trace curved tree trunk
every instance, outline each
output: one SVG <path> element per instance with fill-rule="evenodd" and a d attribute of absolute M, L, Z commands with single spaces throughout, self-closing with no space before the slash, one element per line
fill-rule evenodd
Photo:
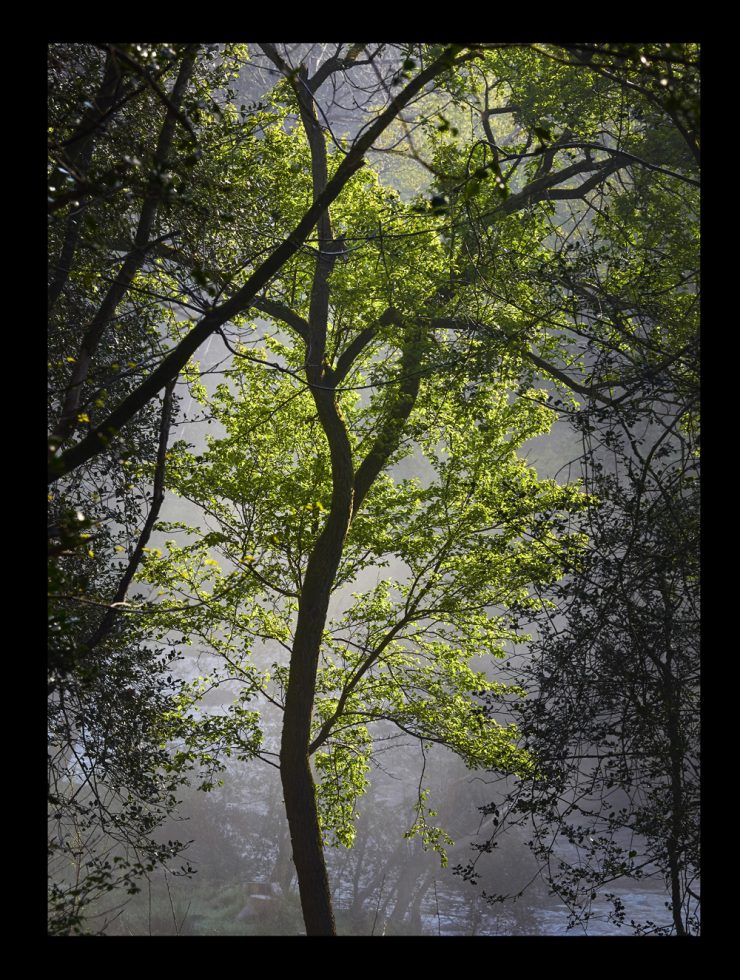
<path fill-rule="evenodd" d="M 331 506 L 327 522 L 314 546 L 306 566 L 291 657 L 280 751 L 281 778 L 307 935 L 334 935 L 335 927 L 314 784 L 309 758 L 318 745 L 311 743 L 311 724 L 322 639 L 331 594 L 351 521 L 373 482 L 397 447 L 419 389 L 418 374 L 400 383 L 398 396 L 371 449 L 355 473 L 350 439 L 336 399 L 336 386 L 374 333 L 374 327 L 363 332 L 338 359 L 335 371 L 326 360 L 331 272 L 341 249 L 333 237 L 328 206 L 318 215 L 317 226 L 319 248 L 311 292 L 308 322 L 296 328 L 306 345 L 305 374 L 330 451 L 332 476 Z M 314 207 L 329 187 L 327 152 L 312 93 L 319 83 L 317 76 L 310 80 L 304 65 L 295 73 L 289 70 L 272 44 L 263 44 L 263 51 L 291 80 L 298 102 L 311 156 Z M 421 356 L 418 336 L 404 342 L 402 362 L 408 366 Z"/>
<path fill-rule="evenodd" d="M 329 276 L 333 267 L 333 258 L 323 254 L 318 258 L 312 290 L 305 369 L 319 417 L 329 445 L 332 469 L 332 501 L 327 522 L 309 556 L 300 597 L 298 617 L 291 658 L 280 752 L 281 778 L 305 925 L 308 935 L 334 935 L 335 927 L 319 822 L 315 787 L 309 761 L 311 724 L 321 644 L 331 593 L 351 520 L 354 484 L 351 447 L 345 426 L 336 403 L 333 372 L 324 364 L 329 298 Z M 318 222 L 321 245 L 331 242 L 329 220 L 326 212 Z"/>
<path fill-rule="evenodd" d="M 328 521 L 311 554 L 305 575 L 291 660 L 284 716 L 280 755 L 281 778 L 303 913 L 308 935 L 334 935 L 335 929 L 318 815 L 315 788 L 309 762 L 310 729 L 322 636 L 329 600 L 351 515 L 352 491 L 352 470 L 349 443 L 344 432 L 343 460 L 332 450 L 334 481 L 333 505 Z"/>

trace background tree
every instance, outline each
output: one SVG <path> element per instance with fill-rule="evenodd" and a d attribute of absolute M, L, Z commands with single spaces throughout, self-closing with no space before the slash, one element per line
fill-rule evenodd
<path fill-rule="evenodd" d="M 177 686 L 171 674 L 173 656 L 153 650 L 136 623 L 123 618 L 129 587 L 158 515 L 163 496 L 164 458 L 173 415 L 173 385 L 168 385 L 161 404 L 151 403 L 100 465 L 82 470 L 49 493 L 49 674 L 50 932 L 57 934 L 102 929 L 120 903 L 120 894 L 136 892 L 139 879 L 155 866 L 171 864 L 183 848 L 179 842 L 156 842 L 156 829 L 173 806 L 180 777 L 169 769 L 169 754 L 162 749 L 162 717 Z M 154 174 L 173 141 L 176 118 L 193 65 L 193 49 L 140 50 L 143 57 L 153 57 L 151 86 L 126 66 L 133 56 L 85 45 L 58 45 L 50 50 L 50 155 L 49 414 L 54 444 L 87 427 L 102 413 L 109 398 L 131 389 L 159 347 L 156 305 L 142 297 L 121 311 L 120 303 L 145 259 L 144 244 L 160 202 Z M 150 177 L 130 152 L 138 139 L 144 148 L 151 138 L 143 127 L 144 111 L 162 119 Z M 101 262 L 104 242 L 125 236 L 135 220 L 138 225 L 134 247 L 110 268 Z M 97 921 L 86 921 L 86 909 L 100 895 L 111 897 Z M 173 102 L 160 86 L 173 79 Z M 144 196 L 137 203 L 134 187 Z"/>
<path fill-rule="evenodd" d="M 590 511 L 590 547 L 587 560 L 557 589 L 559 614 L 539 623 L 540 640 L 533 645 L 528 699 L 514 714 L 547 775 L 494 801 L 508 817 L 533 826 L 533 845 L 545 866 L 549 883 L 571 910 L 571 922 L 589 923 L 595 898 L 611 890 L 612 920 L 619 926 L 627 921 L 619 884 L 653 878 L 664 883 L 672 922 L 631 921 L 636 932 L 696 933 L 699 927 L 698 732 L 699 517 L 698 264 L 698 129 L 696 51 L 692 46 L 652 45 L 638 51 L 627 47 L 607 69 L 601 46 L 591 46 L 593 71 L 628 97 L 626 123 L 609 130 L 615 146 L 641 162 L 594 203 L 588 223 L 569 225 L 556 261 L 532 278 L 550 286 L 553 303 L 568 313 L 563 325 L 573 337 L 585 375 L 575 388 L 587 401 L 571 421 L 583 441 L 583 455 L 573 463 L 601 505 Z M 527 94 L 525 79 L 521 100 L 543 99 L 547 84 Z M 504 822 L 490 840 L 500 839 Z"/>

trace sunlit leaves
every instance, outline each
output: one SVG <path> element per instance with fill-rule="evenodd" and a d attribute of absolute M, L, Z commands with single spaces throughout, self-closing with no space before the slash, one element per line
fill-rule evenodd
<path fill-rule="evenodd" d="M 540 596 L 560 578 L 585 568 L 585 514 L 598 503 L 578 487 L 541 479 L 522 459 L 529 440 L 545 435 L 557 413 L 585 418 L 597 400 L 620 403 L 641 378 L 643 407 L 669 393 L 687 397 L 674 431 L 694 434 L 699 414 L 695 404 L 698 206 L 693 145 L 697 103 L 693 45 L 501 45 L 476 47 L 475 58 L 419 97 L 418 112 L 388 131 L 382 170 L 364 163 L 331 206 L 332 235 L 346 245 L 331 271 L 323 378 L 340 378 L 335 401 L 359 482 L 364 459 L 392 447 L 346 534 L 320 653 L 312 736 L 324 840 L 350 845 L 376 739 L 393 726 L 403 737 L 452 749 L 469 765 L 525 776 L 539 773 L 515 728 L 496 719 L 523 691 L 492 680 L 511 645 L 527 639 L 527 616 L 546 605 Z M 315 195 L 309 146 L 297 116 L 296 71 L 260 101 L 240 102 L 234 84 L 249 53 L 243 45 L 203 49 L 167 160 L 157 159 L 155 134 L 166 113 L 165 100 L 137 69 L 171 80 L 181 45 L 119 45 L 124 97 L 97 132 L 90 157 L 78 173 L 67 153 L 96 108 L 96 89 L 108 48 L 54 45 L 50 114 L 52 275 L 64 281 L 51 310 L 50 415 L 57 417 L 70 382 L 87 364 L 81 338 L 124 264 L 145 255 L 95 350 L 72 418 L 90 427 L 131 392 L 212 307 L 232 295 L 300 221 Z M 145 549 L 137 582 L 152 591 L 139 601 L 125 635 L 205 650 L 220 665 L 162 714 L 159 749 L 172 748 L 171 775 L 205 766 L 201 787 L 208 790 L 224 757 L 246 761 L 261 752 L 258 699 L 283 707 L 290 659 L 309 558 L 331 516 L 337 470 L 305 371 L 314 275 L 323 243 L 314 232 L 271 278 L 253 307 L 238 310 L 213 340 L 223 350 L 215 392 L 203 352 L 187 363 L 178 381 L 188 409 L 211 426 L 205 446 L 169 445 L 166 488 L 200 509 L 200 522 L 159 527 L 177 538 Z M 58 600 L 82 603 L 113 595 L 149 506 L 155 465 L 152 402 L 83 476 L 85 531 L 70 519 L 78 503 L 66 489 L 50 499 L 50 582 Z M 55 684 L 72 663 L 86 617 L 73 605 L 52 610 Z M 398 47 L 393 83 L 401 84 L 443 50 L 439 45 Z M 438 850 L 446 844 L 421 791 L 414 834 Z M 322 118 L 330 176 L 342 164 L 349 141 Z M 142 207 L 157 201 L 148 243 L 133 239 Z M 240 691 L 222 713 L 205 707 L 212 687 Z M 80 240 L 73 262 L 64 257 L 72 229 Z M 254 666 L 262 654 L 273 662 L 269 673 Z M 622 435 L 603 441 L 610 451 L 619 449 Z"/>
<path fill-rule="evenodd" d="M 318 778 L 317 789 L 317 799 L 324 842 L 351 847 L 355 840 L 357 816 L 356 802 L 366 790 L 368 783 L 367 775 L 373 742 L 365 725 L 355 724 L 350 727 L 345 725 L 326 750 L 318 750 L 313 758 Z M 326 717 L 332 710 L 333 705 L 331 701 L 320 702 L 318 718 Z"/>

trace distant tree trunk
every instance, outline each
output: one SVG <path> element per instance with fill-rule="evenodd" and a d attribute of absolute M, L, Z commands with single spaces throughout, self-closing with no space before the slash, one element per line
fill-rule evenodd
<path fill-rule="evenodd" d="M 396 887 L 396 900 L 390 916 L 390 923 L 397 928 L 403 926 L 412 933 L 421 933 L 421 905 L 434 879 L 434 869 L 424 870 L 422 865 L 416 860 L 407 860 L 402 863 L 399 877 Z"/>
<path fill-rule="evenodd" d="M 430 868 L 422 879 L 417 889 L 410 908 L 409 917 L 409 924 L 413 934 L 422 935 L 422 923 L 421 906 L 428 892 L 434 881 L 436 873 L 436 868 Z"/>
<path fill-rule="evenodd" d="M 368 834 L 368 822 L 363 813 L 358 830 L 358 843 L 353 855 L 354 861 L 354 871 L 352 877 L 352 900 L 350 908 L 350 916 L 354 922 L 360 922 L 363 914 L 363 893 L 360 888 L 360 881 L 364 864 L 364 858 L 367 846 Z"/>
<path fill-rule="evenodd" d="M 671 809 L 669 821 L 667 848 L 673 922 L 678 936 L 683 936 L 687 934 L 682 915 L 683 899 L 680 874 L 681 868 L 681 847 L 685 801 L 683 789 L 683 769 L 684 747 L 680 729 L 680 681 L 674 672 L 674 652 L 672 644 L 673 624 L 673 610 L 668 587 L 664 580 L 662 592 L 663 601 L 666 656 L 663 675 L 664 679 L 663 691 L 667 723 L 668 744 L 670 764 Z"/>
<path fill-rule="evenodd" d="M 271 880 L 276 881 L 279 885 L 284 895 L 287 895 L 290 890 L 294 874 L 294 869 L 291 856 L 290 835 L 287 826 L 280 834 L 278 846 L 278 852 L 273 867 L 271 875 Z"/>

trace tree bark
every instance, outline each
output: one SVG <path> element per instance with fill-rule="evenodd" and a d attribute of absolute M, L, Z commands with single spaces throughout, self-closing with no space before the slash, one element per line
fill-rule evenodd
<path fill-rule="evenodd" d="M 680 729 L 680 680 L 674 672 L 673 627 L 673 613 L 668 585 L 664 578 L 661 589 L 664 608 L 664 620 L 666 659 L 663 675 L 664 679 L 663 690 L 667 727 L 670 768 L 671 806 L 667 847 L 672 914 L 677 937 L 687 935 L 682 913 L 683 907 L 683 891 L 681 885 L 681 859 L 685 802 L 683 788 L 683 766 L 684 750 Z"/>
<path fill-rule="evenodd" d="M 326 524 L 313 549 L 306 567 L 291 658 L 280 753 L 281 777 L 305 924 L 308 935 L 334 935 L 335 927 L 318 814 L 315 787 L 309 761 L 310 730 L 322 637 L 331 593 L 352 514 L 353 476 L 351 448 L 345 427 L 337 408 L 333 391 L 313 387 L 314 400 L 330 446 L 333 485 L 331 510 Z M 307 376 L 312 383 L 326 385 L 330 379 L 321 367 L 307 364 Z"/>

